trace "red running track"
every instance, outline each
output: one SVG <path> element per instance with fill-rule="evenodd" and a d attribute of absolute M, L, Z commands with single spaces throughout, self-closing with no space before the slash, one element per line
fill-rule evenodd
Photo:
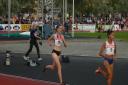
<path fill-rule="evenodd" d="M 39 80 L 36 80 L 28 78 L 16 76 L 4 74 L 0 73 L 0 85 L 60 85 L 62 84 L 51 82 Z"/>

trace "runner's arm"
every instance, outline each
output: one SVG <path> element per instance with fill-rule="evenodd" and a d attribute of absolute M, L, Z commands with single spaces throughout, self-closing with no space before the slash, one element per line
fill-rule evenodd
<path fill-rule="evenodd" d="M 105 44 L 104 42 L 100 48 L 99 55 L 99 56 L 104 57 L 105 57 L 104 51 L 105 49 Z"/>
<path fill-rule="evenodd" d="M 115 46 L 114 55 L 114 59 L 116 59 L 117 51 L 117 47 L 115 42 Z"/>
<path fill-rule="evenodd" d="M 63 35 L 63 41 L 64 47 L 67 47 L 67 44 Z"/>
<path fill-rule="evenodd" d="M 47 43 L 50 47 L 51 45 L 51 40 L 54 39 L 54 35 L 52 35 L 48 38 Z"/>

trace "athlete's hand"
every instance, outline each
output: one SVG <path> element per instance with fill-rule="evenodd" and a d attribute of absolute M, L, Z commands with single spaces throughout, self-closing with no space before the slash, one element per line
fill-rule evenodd
<path fill-rule="evenodd" d="M 95 56 L 99 57 L 106 57 L 106 54 L 100 54 L 100 53 Z"/>
<path fill-rule="evenodd" d="M 41 40 L 43 39 L 41 37 L 37 37 Z"/>
<path fill-rule="evenodd" d="M 39 43 L 42 47 L 42 41 L 39 41 Z"/>
<path fill-rule="evenodd" d="M 65 49 L 67 46 L 65 43 L 64 45 Z"/>
<path fill-rule="evenodd" d="M 67 44 L 65 40 L 63 40 L 64 47 L 66 48 L 67 46 Z"/>
<path fill-rule="evenodd" d="M 50 42 L 49 46 L 52 47 L 52 44 Z"/>
<path fill-rule="evenodd" d="M 48 46 L 52 47 L 52 44 L 49 42 L 47 42 Z"/>
<path fill-rule="evenodd" d="M 101 57 L 98 53 L 96 56 L 97 57 Z"/>

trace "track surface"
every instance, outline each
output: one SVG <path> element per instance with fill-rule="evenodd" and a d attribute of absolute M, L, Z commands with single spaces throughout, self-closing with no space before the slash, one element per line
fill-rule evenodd
<path fill-rule="evenodd" d="M 96 76 L 94 72 L 97 67 L 98 66 L 102 64 L 102 60 L 101 58 L 91 57 L 85 56 L 87 57 L 73 56 L 67 56 L 69 57 L 71 62 L 69 63 L 64 63 L 62 64 L 63 76 L 64 81 L 68 82 L 71 85 L 107 85 L 104 83 L 106 83 L 105 79 L 101 76 Z M 25 77 L 35 79 L 46 81 L 54 82 L 58 82 L 57 75 L 56 71 L 49 71 L 49 70 L 44 73 L 42 72 L 43 66 L 43 65 L 50 64 L 52 59 L 50 55 L 41 55 L 41 56 L 43 59 L 43 61 L 41 61 L 39 66 L 35 67 L 31 67 L 27 66 L 25 61 L 24 61 L 22 57 L 25 54 L 19 53 L 14 53 L 16 54 L 11 54 L 13 55 L 12 60 L 12 65 L 7 67 L 8 66 L 4 66 L 3 63 L 5 60 L 5 54 L 1 54 L 0 57 L 0 73 L 8 74 Z M 113 85 L 128 85 L 128 59 L 117 59 L 115 63 L 114 70 L 114 76 Z M 31 56 L 33 60 L 37 60 L 36 59 L 37 56 L 34 54 L 29 55 Z M 0 84 L 1 85 L 3 85 L 1 81 Z M 36 84 L 39 85 L 41 84 Z"/>

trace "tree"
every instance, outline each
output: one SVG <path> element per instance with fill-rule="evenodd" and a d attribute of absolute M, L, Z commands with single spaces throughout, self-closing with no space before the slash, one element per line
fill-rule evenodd
<path fill-rule="evenodd" d="M 101 13 L 106 14 L 110 13 L 117 12 L 121 13 L 126 14 L 128 13 L 128 5 L 127 0 L 75 0 L 75 14 L 89 14 L 91 13 L 96 14 Z M 33 12 L 37 11 L 33 8 L 37 7 L 37 4 L 34 2 L 39 0 L 37 0 L 11 0 L 12 4 L 11 3 L 12 8 L 11 10 L 12 14 L 17 14 L 19 12 L 23 13 L 26 12 Z M 7 11 L 8 9 L 7 4 L 7 0 L 0 0 L 0 15 L 7 15 Z M 62 9 L 63 7 L 63 0 L 52 0 L 56 3 L 53 5 Z M 68 2 L 68 12 L 71 16 L 72 12 L 72 1 L 74 0 L 67 0 Z"/>
<path fill-rule="evenodd" d="M 127 0 L 75 0 L 75 14 L 78 14 L 76 13 L 81 14 L 81 13 L 83 14 L 87 14 L 92 13 L 96 14 L 100 13 L 103 14 L 107 14 L 116 12 L 123 13 L 123 14 L 128 12 L 128 5 Z M 72 11 L 72 0 L 68 0 L 68 7 L 69 5 L 68 9 L 69 8 L 68 10 L 71 15 Z M 56 0 L 57 6 L 61 7 L 62 9 L 62 0 Z"/>
<path fill-rule="evenodd" d="M 6 12 L 7 8 L 7 4 L 6 0 L 0 0 L 0 15 L 6 15 L 7 13 Z"/>
<path fill-rule="evenodd" d="M 38 5 L 35 4 L 35 0 L 11 0 L 11 13 L 13 14 L 17 14 L 19 12 L 23 12 L 22 10 L 24 10 L 24 12 L 28 12 L 32 12 L 36 10 L 32 9 L 34 8 Z M 7 15 L 8 5 L 8 4 L 7 0 L 0 0 L 0 12 L 1 10 L 0 15 Z"/>

